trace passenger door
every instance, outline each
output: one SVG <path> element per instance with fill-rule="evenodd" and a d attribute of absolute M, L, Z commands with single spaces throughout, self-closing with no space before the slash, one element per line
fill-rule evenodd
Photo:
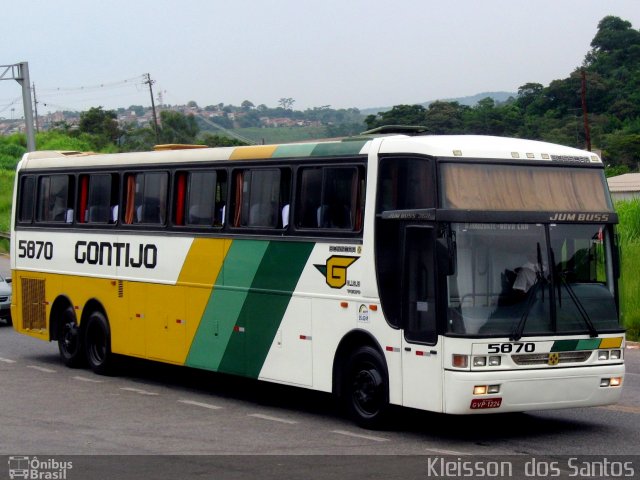
<path fill-rule="evenodd" d="M 435 244 L 436 238 L 434 228 L 430 225 L 406 225 L 404 229 L 401 319 L 404 330 L 402 345 L 403 393 L 403 405 L 416 408 L 438 411 L 442 410 L 442 351 L 438 341 L 436 325 L 437 314 L 436 309 L 436 271 Z"/>

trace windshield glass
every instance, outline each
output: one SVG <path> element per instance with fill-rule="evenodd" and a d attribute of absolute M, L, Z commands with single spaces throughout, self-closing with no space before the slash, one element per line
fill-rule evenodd
<path fill-rule="evenodd" d="M 609 234 L 604 225 L 554 225 L 550 226 L 527 224 L 466 224 L 452 224 L 456 240 L 456 272 L 448 278 L 448 305 L 447 332 L 455 334 L 505 336 L 516 338 L 522 335 L 539 335 L 561 333 L 592 333 L 594 328 L 598 330 L 619 328 L 617 310 L 614 299 Z"/>

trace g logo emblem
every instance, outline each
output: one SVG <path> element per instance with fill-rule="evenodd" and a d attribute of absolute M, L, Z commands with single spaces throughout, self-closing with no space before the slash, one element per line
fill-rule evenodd
<path fill-rule="evenodd" d="M 548 365 L 553 366 L 558 365 L 559 363 L 559 354 L 557 353 L 550 353 L 548 357 Z"/>
<path fill-rule="evenodd" d="M 347 268 L 356 261 L 359 257 L 337 256 L 335 255 L 328 258 L 325 265 L 314 265 L 325 277 L 327 285 L 328 285 L 332 288 L 339 289 L 345 285 L 347 281 Z"/>

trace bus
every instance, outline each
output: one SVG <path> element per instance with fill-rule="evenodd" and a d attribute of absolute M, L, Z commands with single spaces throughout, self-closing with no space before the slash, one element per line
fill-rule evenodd
<path fill-rule="evenodd" d="M 387 418 L 392 405 L 452 414 L 496 413 L 606 405 L 619 401 L 624 375 L 625 337 L 618 298 L 619 256 L 615 230 L 617 219 L 605 180 L 603 162 L 595 153 L 537 141 L 484 136 L 439 136 L 382 130 L 351 139 L 306 143 L 107 154 L 38 151 L 26 154 L 17 167 L 11 226 L 14 330 L 45 341 L 57 341 L 62 362 L 73 368 L 85 364 L 98 374 L 108 372 L 118 354 L 334 393 L 357 424 L 373 429 Z"/>

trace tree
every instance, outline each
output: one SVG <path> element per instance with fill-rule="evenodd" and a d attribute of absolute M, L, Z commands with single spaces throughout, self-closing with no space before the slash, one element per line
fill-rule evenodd
<path fill-rule="evenodd" d="M 437 101 L 430 104 L 425 114 L 423 125 L 428 128 L 429 133 L 436 134 L 454 134 L 463 132 L 463 114 L 469 107 L 462 106 L 457 102 L 447 102 Z"/>
<path fill-rule="evenodd" d="M 255 106 L 251 101 L 247 100 L 246 100 L 242 102 L 241 107 L 243 110 L 248 111 L 254 108 Z"/>
<path fill-rule="evenodd" d="M 118 125 L 116 112 L 112 110 L 106 111 L 101 107 L 91 107 L 88 111 L 80 113 L 80 119 L 78 129 L 80 133 L 86 133 L 95 136 L 96 144 L 101 147 L 108 143 L 115 143 L 122 133 Z"/>
<path fill-rule="evenodd" d="M 286 110 L 291 110 L 293 105 L 296 101 L 294 99 L 289 97 L 284 99 L 284 97 L 279 99 L 278 103 L 281 107 L 282 108 Z"/>
<path fill-rule="evenodd" d="M 386 125 L 421 125 L 425 124 L 426 110 L 422 105 L 395 105 L 390 111 L 380 112 L 376 115 L 370 115 L 365 118 L 365 122 L 368 128 L 370 129 Z"/>
<path fill-rule="evenodd" d="M 160 130 L 160 141 L 163 143 L 175 143 L 190 144 L 195 143 L 196 138 L 200 130 L 197 124 L 195 117 L 191 115 L 186 116 L 178 112 L 163 110 L 160 114 L 161 125 Z"/>

